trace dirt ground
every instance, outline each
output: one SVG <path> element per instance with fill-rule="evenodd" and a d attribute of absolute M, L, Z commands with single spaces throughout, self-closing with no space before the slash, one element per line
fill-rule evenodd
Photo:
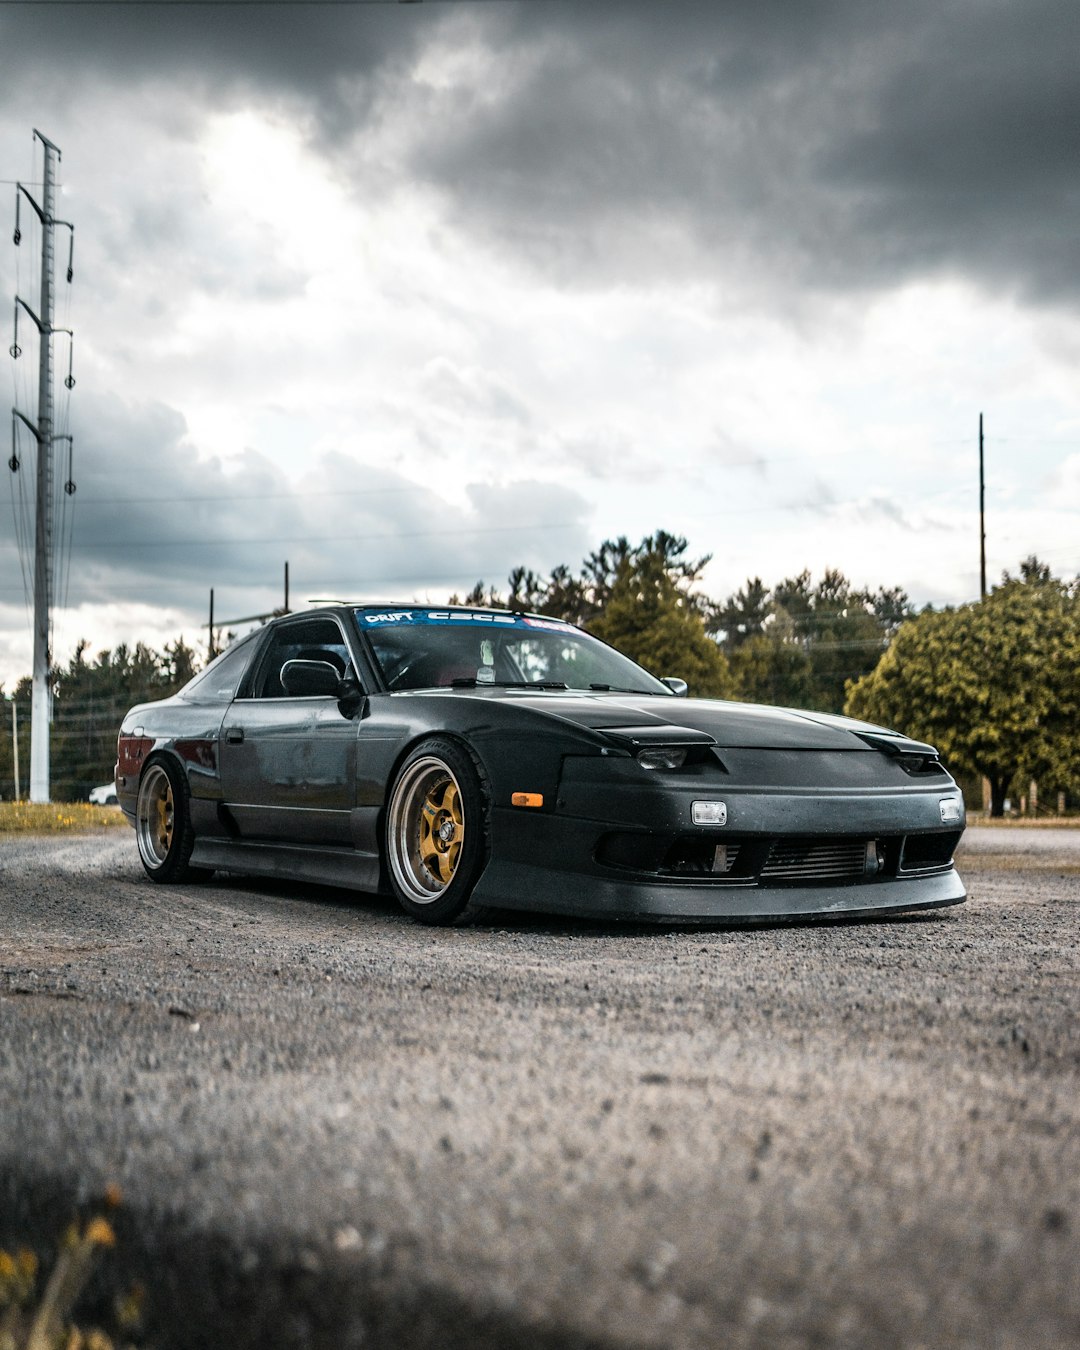
<path fill-rule="evenodd" d="M 233 881 L 159 889 L 144 881 L 131 832 L 0 841 L 0 1246 L 30 1239 L 45 1253 L 71 1211 L 116 1181 L 124 1190 L 119 1239 L 90 1303 L 136 1278 L 147 1286 L 146 1343 L 159 1347 L 985 1347 L 1054 1347 L 1080 1344 L 1080 831 L 1032 844 L 971 830 L 962 863 L 969 903 L 920 918 L 736 931 L 619 929 L 514 915 L 470 930 L 431 930 L 412 924 L 388 902 L 314 888 Z"/>

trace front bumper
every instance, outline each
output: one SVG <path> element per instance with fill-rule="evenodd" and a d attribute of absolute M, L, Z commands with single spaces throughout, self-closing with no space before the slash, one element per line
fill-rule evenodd
<path fill-rule="evenodd" d="M 967 894 L 951 860 L 964 818 L 945 824 L 940 801 L 960 798 L 953 782 L 895 787 L 742 788 L 705 781 L 607 784 L 602 793 L 578 790 L 564 779 L 556 811 L 542 812 L 498 807 L 492 813 L 492 856 L 474 891 L 475 903 L 609 919 L 743 922 L 805 919 L 812 916 L 867 915 L 941 907 L 964 902 Z M 693 825 L 693 801 L 723 800 L 727 825 Z"/>

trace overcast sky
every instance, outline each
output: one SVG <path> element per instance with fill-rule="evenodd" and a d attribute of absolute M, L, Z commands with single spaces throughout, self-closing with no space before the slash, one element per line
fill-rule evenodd
<path fill-rule="evenodd" d="M 279 605 L 286 559 L 294 605 L 319 596 L 442 600 L 480 578 L 501 584 L 512 566 L 574 566 L 605 538 L 668 529 L 712 557 L 705 588 L 720 599 L 746 581 L 838 566 L 857 584 L 904 586 L 918 604 L 962 601 L 978 595 L 977 416 L 986 414 L 989 571 L 992 579 L 1033 551 L 1068 577 L 1080 569 L 1080 154 L 1080 10 L 1072 0 L 684 0 L 535 0 L 429 3 L 411 4 L 0 5 L 0 173 L 13 225 L 16 179 L 40 195 L 38 128 L 63 150 L 57 215 L 76 224 L 75 284 L 60 282 L 56 324 L 75 329 L 75 390 L 63 391 L 68 339 L 56 338 L 61 424 L 76 436 L 69 569 L 57 578 L 55 656 L 66 661 L 75 643 L 202 641 L 210 587 L 222 618 Z M 0 678 L 7 688 L 31 667 L 30 621 L 16 536 L 32 499 L 34 449 L 24 432 L 20 473 L 7 472 L 0 512 Z M 0 292 L 37 306 L 39 229 L 24 208 L 22 247 L 0 234 Z M 12 403 L 34 417 L 37 367 L 33 326 L 20 321 L 21 360 L 8 363 Z"/>

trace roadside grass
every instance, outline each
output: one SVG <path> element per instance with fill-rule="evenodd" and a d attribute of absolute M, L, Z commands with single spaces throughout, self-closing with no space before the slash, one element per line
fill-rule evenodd
<path fill-rule="evenodd" d="M 73 1221 L 61 1237 L 53 1269 L 40 1288 L 38 1258 L 30 1248 L 22 1247 L 10 1252 L 0 1247 L 0 1350 L 119 1350 L 130 1346 L 130 1337 L 139 1330 L 142 1315 L 143 1291 L 137 1286 L 113 1300 L 111 1320 L 115 1323 L 115 1336 L 97 1327 L 81 1328 L 73 1322 L 76 1306 L 96 1266 L 101 1252 L 116 1245 L 115 1231 L 109 1219 L 99 1212 L 82 1223 Z M 120 1203 L 119 1188 L 109 1186 L 103 1203 L 106 1210 L 114 1210 Z"/>
<path fill-rule="evenodd" d="M 1070 855 L 1029 853 L 1020 855 L 999 853 L 958 851 L 956 864 L 963 878 L 986 872 L 1001 873 L 1005 872 L 1024 873 L 1052 873 L 1059 876 L 1080 875 L 1080 863 L 1073 861 Z"/>
<path fill-rule="evenodd" d="M 56 833 L 75 832 L 126 825 L 126 818 L 117 807 L 101 807 L 85 803 L 66 803 L 34 804 L 26 802 L 0 802 L 0 833 Z"/>
<path fill-rule="evenodd" d="M 977 812 L 969 810 L 967 814 L 967 826 L 990 826 L 1000 828 L 1021 830 L 1035 828 L 1052 829 L 1080 827 L 1080 815 L 1068 816 L 1009 816 L 994 818 L 987 812 Z"/>

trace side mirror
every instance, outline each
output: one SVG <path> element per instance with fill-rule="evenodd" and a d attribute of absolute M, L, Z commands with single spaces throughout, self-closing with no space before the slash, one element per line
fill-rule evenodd
<path fill-rule="evenodd" d="M 680 678 L 674 677 L 663 677 L 661 681 L 664 684 L 678 697 L 683 698 L 687 697 L 688 691 L 688 686 L 686 681 Z"/>
<path fill-rule="evenodd" d="M 282 687 L 288 695 L 295 697 L 314 696 L 338 696 L 341 684 L 341 678 L 337 669 L 330 662 L 295 659 L 284 662 L 279 676 Z"/>
<path fill-rule="evenodd" d="M 340 682 L 337 690 L 339 711 L 344 718 L 350 720 L 362 712 L 366 707 L 366 697 L 354 670 L 350 667 Z"/>

